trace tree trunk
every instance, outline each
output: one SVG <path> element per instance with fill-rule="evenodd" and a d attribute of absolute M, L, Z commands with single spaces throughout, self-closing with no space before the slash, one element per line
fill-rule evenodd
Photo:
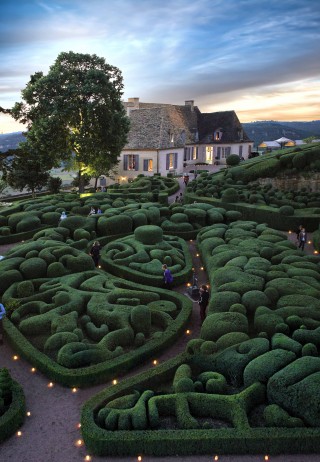
<path fill-rule="evenodd" d="M 84 181 L 83 177 L 81 173 L 81 169 L 79 169 L 79 194 L 83 193 L 85 192 L 85 188 Z"/>
<path fill-rule="evenodd" d="M 97 187 L 99 176 L 96 176 L 95 179 L 94 190 L 97 191 Z"/>

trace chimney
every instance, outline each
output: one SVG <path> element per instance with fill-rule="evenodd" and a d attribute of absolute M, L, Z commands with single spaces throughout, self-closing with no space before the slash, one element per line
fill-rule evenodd
<path fill-rule="evenodd" d="M 126 106 L 127 108 L 127 116 L 129 116 L 131 111 L 132 110 L 139 109 L 139 97 L 135 97 L 133 98 L 128 98 L 128 101 Z"/>
<path fill-rule="evenodd" d="M 190 106 L 190 109 L 193 113 L 194 109 L 194 100 L 189 100 L 185 101 L 185 106 Z"/>

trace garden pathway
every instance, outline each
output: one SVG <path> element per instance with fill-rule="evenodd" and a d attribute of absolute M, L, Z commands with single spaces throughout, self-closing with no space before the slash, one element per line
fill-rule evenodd
<path fill-rule="evenodd" d="M 78 462 L 86 460 L 87 453 L 84 445 L 77 445 L 77 441 L 81 439 L 81 433 L 78 427 L 80 416 L 81 408 L 86 400 L 107 386 L 111 385 L 111 381 L 105 384 L 78 391 L 74 393 L 69 389 L 56 384 L 52 388 L 48 388 L 48 379 L 40 373 L 31 371 L 31 365 L 21 358 L 14 360 L 15 351 L 5 342 L 0 347 L 0 367 L 8 367 L 13 378 L 23 386 L 26 397 L 27 411 L 31 413 L 21 428 L 22 436 L 13 436 L 0 445 L 0 462 Z M 170 457 L 162 457 L 142 456 L 143 462 L 206 462 L 217 460 L 223 462 L 261 462 L 265 459 L 265 455 L 246 456 L 236 456 L 220 455 L 216 460 L 214 453 L 208 456 Z M 161 363 L 185 350 L 187 342 L 194 337 L 198 337 L 200 326 L 200 319 L 198 306 L 196 301 L 193 306 L 193 311 L 189 326 L 190 334 L 184 334 L 180 340 L 167 351 L 161 354 L 157 359 Z M 273 462 L 320 462 L 320 455 L 300 455 L 269 456 L 269 460 Z M 205 271 L 201 270 L 202 264 L 200 259 L 197 255 L 197 250 L 194 241 L 190 241 L 189 245 L 199 285 L 207 282 Z M 92 456 L 91 461 L 96 462 L 132 462 L 137 461 L 137 457 L 127 457 L 121 458 Z M 152 367 L 152 358 L 149 363 L 143 365 L 119 380 L 121 380 Z M 12 246 L 0 246 L 0 255 L 4 255 Z M 185 285 L 175 289 L 181 293 L 188 293 Z M 306 252 L 312 253 L 308 246 Z"/>

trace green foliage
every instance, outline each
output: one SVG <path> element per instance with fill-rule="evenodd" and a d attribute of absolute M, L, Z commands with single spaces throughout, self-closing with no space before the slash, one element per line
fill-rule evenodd
<path fill-rule="evenodd" d="M 94 169 L 98 165 L 108 171 L 116 161 L 125 143 L 129 125 L 121 99 L 123 86 L 121 73 L 119 69 L 106 63 L 104 59 L 95 55 L 81 54 L 63 52 L 59 54 L 55 62 L 51 67 L 47 75 L 40 72 L 33 74 L 22 93 L 23 103 L 17 103 L 12 110 L 13 117 L 17 120 L 23 120 L 29 124 L 27 135 L 27 142 L 36 152 L 49 159 L 53 165 L 58 160 L 64 160 L 75 161 L 81 174 L 80 166 L 84 164 Z M 108 125 L 108 134 L 102 129 Z M 83 184 L 79 184 L 82 193 Z M 75 157 L 70 156 L 73 152 Z"/>
<path fill-rule="evenodd" d="M 48 182 L 48 187 L 51 194 L 58 194 L 60 190 L 62 183 L 62 179 L 59 177 L 54 177 L 50 176 Z"/>
<path fill-rule="evenodd" d="M 239 156 L 235 154 L 230 154 L 226 159 L 226 164 L 229 166 L 235 166 L 239 164 L 240 162 L 240 158 Z"/>

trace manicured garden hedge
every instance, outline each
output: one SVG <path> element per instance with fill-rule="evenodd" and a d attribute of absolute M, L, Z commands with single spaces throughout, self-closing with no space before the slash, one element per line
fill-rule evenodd
<path fill-rule="evenodd" d="M 25 398 L 22 386 L 12 379 L 8 370 L 3 367 L 0 371 L 0 443 L 2 442 L 14 434 L 21 426 L 24 423 L 26 412 Z"/>

